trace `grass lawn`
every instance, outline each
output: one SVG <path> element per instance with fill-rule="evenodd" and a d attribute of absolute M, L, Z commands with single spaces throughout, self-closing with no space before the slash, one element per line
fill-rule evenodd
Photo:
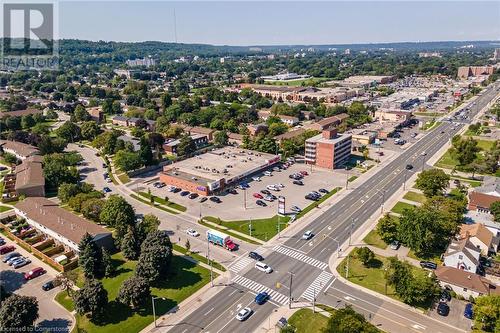
<path fill-rule="evenodd" d="M 459 164 L 458 163 L 452 156 L 449 150 L 447 150 L 443 155 L 437 162 L 435 165 L 435 166 L 443 168 L 451 169 L 457 166 Z"/>
<path fill-rule="evenodd" d="M 419 193 L 411 191 L 410 191 L 406 193 L 403 198 L 407 200 L 413 201 L 415 202 L 424 203 L 426 199 L 424 194 Z"/>
<path fill-rule="evenodd" d="M 328 317 L 318 312 L 313 313 L 312 309 L 304 308 L 297 311 L 288 319 L 288 323 L 296 329 L 295 332 L 298 333 L 321 333 L 327 325 L 328 321 Z"/>
<path fill-rule="evenodd" d="M 398 214 L 402 214 L 402 212 L 406 209 L 410 209 L 414 207 L 413 205 L 403 202 L 397 202 L 395 206 L 391 209 L 391 211 Z"/>
<path fill-rule="evenodd" d="M 163 198 L 156 196 L 154 196 L 154 201 L 160 204 L 164 205 L 182 212 L 184 212 L 186 211 L 186 207 L 171 201 L 167 201 Z M 139 192 L 139 196 L 140 195 L 148 199 L 150 199 L 150 195 L 148 193 L 144 192 Z"/>
<path fill-rule="evenodd" d="M 72 300 L 71 297 L 68 296 L 66 291 L 60 291 L 55 297 L 56 302 L 57 302 L 70 312 L 72 312 L 74 309 L 74 305 Z"/>
<path fill-rule="evenodd" d="M 202 220 L 198 221 L 200 224 L 208 228 L 219 231 L 228 235 L 236 239 L 239 239 L 252 244 L 258 245 L 262 244 L 252 239 L 244 237 L 231 231 L 231 229 L 227 229 L 223 228 L 207 223 L 205 220 L 218 224 L 218 219 L 214 217 L 208 216 L 207 217 L 203 217 Z"/>
<path fill-rule="evenodd" d="M 104 287 L 108 292 L 109 302 L 105 311 L 105 317 L 102 323 L 94 323 L 84 316 L 77 315 L 77 327 L 87 332 L 99 333 L 100 332 L 139 332 L 145 327 L 153 321 L 152 308 L 149 301 L 144 308 L 136 312 L 131 311 L 130 308 L 119 303 L 114 299 L 118 296 L 119 289 L 123 281 L 133 275 L 136 264 L 136 261 L 125 261 L 120 252 L 112 256 L 114 262 L 117 268 L 117 275 L 113 277 L 101 279 Z M 158 317 L 174 307 L 203 286 L 210 280 L 210 271 L 178 256 L 172 257 L 172 276 L 155 287 L 151 289 L 151 293 L 156 297 L 164 297 L 166 300 L 157 299 L 155 306 Z M 65 300 L 63 296 L 58 295 L 64 307 L 70 307 L 69 300 Z"/>
<path fill-rule="evenodd" d="M 482 182 L 478 180 L 473 180 L 466 178 L 458 176 L 454 176 L 450 178 L 453 179 L 457 179 L 461 181 L 459 182 L 464 182 L 469 184 L 472 187 L 477 187 L 481 186 Z"/>
<path fill-rule="evenodd" d="M 352 176 L 348 178 L 348 182 L 351 182 L 357 179 L 359 177 L 357 176 Z"/>
<path fill-rule="evenodd" d="M 443 264 L 442 263 L 441 256 L 441 251 L 431 254 L 427 256 L 417 256 L 413 250 L 410 250 L 408 254 L 408 257 L 421 261 L 431 261 L 439 265 Z"/>
<path fill-rule="evenodd" d="M 434 117 L 438 117 L 443 115 L 446 113 L 434 112 L 415 112 L 414 115 L 417 116 L 423 116 Z"/>
<path fill-rule="evenodd" d="M 349 260 L 349 273 L 348 280 L 353 283 L 357 284 L 366 288 L 400 301 L 399 297 L 394 292 L 394 288 L 388 284 L 386 286 L 386 276 L 384 269 L 388 264 L 388 258 L 382 256 L 376 255 L 374 259 L 365 267 L 355 256 L 351 254 Z M 337 265 L 337 272 L 345 277 L 347 257 L 344 259 L 338 267 Z M 415 274 L 428 274 L 428 272 L 422 269 L 411 266 Z M 416 307 L 421 309 L 425 309 L 429 308 L 431 304 L 417 304 Z"/>
<path fill-rule="evenodd" d="M 220 270 L 224 272 L 226 271 L 225 267 L 219 263 L 213 260 L 208 261 L 206 257 L 196 253 L 187 253 L 187 249 L 176 244 L 173 244 L 173 249 L 190 257 L 199 262 L 206 263 L 204 264 L 210 265 L 210 261 L 213 267 Z"/>
<path fill-rule="evenodd" d="M 278 221 L 280 224 L 280 231 L 286 228 L 289 217 L 280 217 L 277 215 L 274 216 L 266 219 L 241 220 L 237 221 L 228 221 L 220 220 L 220 225 L 228 228 L 242 233 L 259 239 L 265 241 L 267 241 L 278 233 Z M 208 216 L 203 219 L 219 224 L 219 219 L 212 217 Z M 251 225 L 251 231 L 250 233 L 250 223 Z"/>
<path fill-rule="evenodd" d="M 127 184 L 130 180 L 130 179 L 127 173 L 122 173 L 117 176 L 120 181 L 125 184 L 126 182 Z"/>
<path fill-rule="evenodd" d="M 13 208 L 5 206 L 0 206 L 0 213 L 8 211 L 13 209 Z"/>
<path fill-rule="evenodd" d="M 146 204 L 151 205 L 151 204 L 150 200 L 134 194 L 130 194 L 131 197 Z M 163 206 L 159 206 L 155 205 L 155 208 L 160 209 L 166 212 L 173 214 L 179 214 L 179 212 L 175 210 L 170 209 Z"/>
<path fill-rule="evenodd" d="M 372 229 L 363 240 L 366 244 L 370 245 L 383 249 L 387 248 L 388 244 L 383 241 L 380 237 L 376 229 Z"/>

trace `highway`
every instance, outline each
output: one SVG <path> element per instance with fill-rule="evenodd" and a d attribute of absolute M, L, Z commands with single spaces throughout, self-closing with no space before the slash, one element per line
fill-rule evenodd
<path fill-rule="evenodd" d="M 386 199 L 403 185 L 404 180 L 424 168 L 430 168 L 425 163 L 475 116 L 474 115 L 497 95 L 496 87 L 489 89 L 477 98 L 469 113 L 469 118 L 459 123 L 443 122 L 358 187 L 351 189 L 347 195 L 316 219 L 279 245 L 272 248 L 262 246 L 256 250 L 264 255 L 266 263 L 275 269 L 273 273 L 267 274 L 253 269 L 253 261 L 243 257 L 231 266 L 232 278 L 228 286 L 219 286 L 220 292 L 177 325 L 168 328 L 170 332 L 248 332 L 250 328 L 255 328 L 268 318 L 273 308 L 288 304 L 290 299 L 303 302 L 311 301 L 316 296 L 318 301 L 333 306 L 349 303 L 362 313 L 373 315 L 373 319 L 384 323 L 389 331 L 406 332 L 461 332 L 452 326 L 397 305 L 335 280 L 328 267 L 329 258 L 337 249 L 339 245 L 349 240 L 350 234 L 362 226 L 377 210 L 381 210 Z M 246 321 L 242 323 L 233 318 L 239 308 L 248 305 L 256 312 Z M 254 295 L 263 289 L 271 293 L 271 300 L 265 306 L 259 306 L 252 302 Z M 315 236 L 309 241 L 301 240 L 302 234 L 307 230 L 312 230 Z M 405 169 L 408 164 L 414 167 L 410 170 Z"/>

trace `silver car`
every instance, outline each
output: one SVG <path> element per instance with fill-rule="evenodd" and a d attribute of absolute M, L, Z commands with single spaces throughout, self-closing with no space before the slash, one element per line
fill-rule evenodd
<path fill-rule="evenodd" d="M 12 266 L 16 269 L 22 267 L 31 263 L 31 260 L 27 258 L 23 258 L 20 260 L 15 262 Z"/>
<path fill-rule="evenodd" d="M 243 321 L 247 319 L 253 312 L 249 307 L 246 307 L 241 310 L 240 310 L 236 316 L 236 319 L 239 321 Z"/>

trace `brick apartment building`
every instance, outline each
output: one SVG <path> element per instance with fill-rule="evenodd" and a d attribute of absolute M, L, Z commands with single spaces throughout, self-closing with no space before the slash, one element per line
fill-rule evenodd
<path fill-rule="evenodd" d="M 305 159 L 307 164 L 312 164 L 324 168 L 332 169 L 339 168 L 347 162 L 351 153 L 352 143 L 352 135 L 338 134 L 336 129 L 326 129 L 320 134 L 311 138 L 306 140 L 305 145 Z"/>

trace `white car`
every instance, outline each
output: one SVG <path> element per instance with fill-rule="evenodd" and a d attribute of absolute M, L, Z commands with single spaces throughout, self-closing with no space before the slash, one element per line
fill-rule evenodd
<path fill-rule="evenodd" d="M 257 177 L 252 177 L 252 181 L 253 180 L 257 182 L 260 182 L 261 180 L 261 178 L 256 176 Z"/>
<path fill-rule="evenodd" d="M 279 191 L 279 188 L 274 185 L 267 185 L 266 187 L 268 190 Z"/>
<path fill-rule="evenodd" d="M 306 231 L 302 236 L 303 241 L 304 240 L 307 240 L 311 239 L 314 235 L 311 230 Z"/>
<path fill-rule="evenodd" d="M 244 308 L 238 312 L 235 318 L 239 321 L 243 321 L 247 319 L 253 312 L 249 307 L 246 307 Z"/>
<path fill-rule="evenodd" d="M 272 176 L 272 172 L 270 171 L 265 171 L 264 174 L 266 176 Z"/>
<path fill-rule="evenodd" d="M 255 264 L 255 268 L 268 274 L 273 272 L 273 269 L 269 266 L 266 264 L 262 262 L 256 262 Z"/>
<path fill-rule="evenodd" d="M 191 229 L 187 229 L 186 232 L 189 235 L 194 237 L 198 237 L 200 235 L 196 230 L 189 228 Z"/>
<path fill-rule="evenodd" d="M 275 184 L 275 186 L 279 188 L 284 188 L 285 186 L 281 183 Z"/>
<path fill-rule="evenodd" d="M 273 202 L 274 201 L 273 197 L 267 195 L 263 197 L 264 200 L 269 202 Z"/>
<path fill-rule="evenodd" d="M 300 211 L 301 213 L 301 209 L 297 206 L 292 206 L 290 209 L 291 211 L 299 213 Z"/>

